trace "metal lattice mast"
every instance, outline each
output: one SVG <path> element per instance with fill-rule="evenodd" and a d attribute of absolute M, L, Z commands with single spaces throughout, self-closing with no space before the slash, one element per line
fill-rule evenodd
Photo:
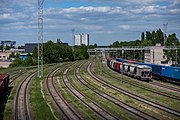
<path fill-rule="evenodd" d="M 38 76 L 41 78 L 43 75 L 43 4 L 44 0 L 38 0 Z"/>

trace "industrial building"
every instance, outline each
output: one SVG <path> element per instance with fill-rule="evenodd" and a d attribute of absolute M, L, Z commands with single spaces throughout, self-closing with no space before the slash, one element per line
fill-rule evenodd
<path fill-rule="evenodd" d="M 80 46 L 82 42 L 82 39 L 80 34 L 76 35 L 74 37 L 74 44 L 78 46 Z"/>
<path fill-rule="evenodd" d="M 16 41 L 1 41 L 1 46 L 5 47 L 8 46 L 12 48 L 13 47 L 15 47 Z"/>
<path fill-rule="evenodd" d="M 38 47 L 38 43 L 26 43 L 25 46 L 25 53 L 33 53 L 34 48 Z"/>
<path fill-rule="evenodd" d="M 87 46 L 89 45 L 89 34 L 81 33 L 83 34 L 80 34 L 74 35 L 74 45 L 79 46 L 83 44 Z"/>
<path fill-rule="evenodd" d="M 144 62 L 147 63 L 160 64 L 158 65 L 162 64 L 162 62 L 167 60 L 165 55 L 164 54 L 164 46 L 159 45 L 161 44 L 156 44 L 156 46 L 154 46 L 146 47 L 145 50 Z M 173 63 L 170 61 L 168 62 L 170 63 L 166 63 L 170 65 L 171 64 Z"/>
<path fill-rule="evenodd" d="M 89 34 L 84 34 L 84 33 L 80 36 L 82 36 L 82 44 L 86 45 L 87 47 L 89 44 Z"/>

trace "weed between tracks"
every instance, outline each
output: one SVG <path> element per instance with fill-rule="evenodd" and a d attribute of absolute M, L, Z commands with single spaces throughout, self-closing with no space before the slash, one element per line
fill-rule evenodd
<path fill-rule="evenodd" d="M 115 115 L 119 118 L 123 119 L 127 119 L 129 118 L 124 116 L 127 116 L 127 113 L 126 112 L 122 112 L 122 110 L 117 106 L 110 101 L 96 94 L 96 93 L 80 83 L 80 82 L 75 76 L 75 69 L 71 69 L 69 72 L 70 75 L 70 73 L 73 74 L 68 76 L 70 81 L 73 85 L 77 89 L 82 93 L 88 98 L 90 99 L 99 105 L 103 108 L 110 112 L 111 113 Z M 137 117 L 132 115 L 133 116 L 129 117 L 131 119 L 137 119 Z M 88 85 L 89 87 L 98 92 L 100 92 L 96 90 L 98 89 L 96 89 Z M 86 100 L 87 102 L 91 102 L 87 99 Z M 74 68 L 76 68 L 75 66 Z M 83 67 L 84 69 L 84 66 Z M 82 73 L 83 75 L 83 72 Z"/>
<path fill-rule="evenodd" d="M 43 78 L 35 77 L 32 82 L 30 88 L 30 98 L 31 106 L 33 113 L 34 116 L 36 120 L 51 120 L 55 119 L 49 106 L 48 105 L 49 101 L 48 103 L 47 97 L 45 92 L 45 97 L 44 99 L 42 94 L 41 91 L 41 83 L 45 78 L 46 80 L 46 78 L 51 71 L 58 66 L 60 65 L 58 64 L 53 66 L 52 66 L 45 69 L 44 71 L 44 75 L 45 77 Z"/>
<path fill-rule="evenodd" d="M 92 112 L 89 108 L 80 101 L 73 95 L 69 91 L 64 85 L 62 81 L 61 77 L 57 77 L 59 89 L 61 93 L 61 94 L 63 97 L 74 109 L 75 110 L 86 120 L 92 120 L 99 119 L 97 115 Z M 57 74 L 57 76 L 61 76 L 62 75 L 62 71 L 59 71 Z M 69 77 L 69 74 L 68 75 Z"/>

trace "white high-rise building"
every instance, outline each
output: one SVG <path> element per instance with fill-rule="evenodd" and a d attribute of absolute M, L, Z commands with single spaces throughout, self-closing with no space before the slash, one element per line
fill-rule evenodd
<path fill-rule="evenodd" d="M 83 32 L 82 37 L 82 44 L 83 44 L 87 46 L 89 45 L 89 34 L 84 34 Z"/>
<path fill-rule="evenodd" d="M 87 46 L 89 45 L 89 34 L 87 34 L 81 33 L 83 34 L 79 34 L 74 36 L 75 44 L 75 45 L 79 46 L 83 44 Z"/>
<path fill-rule="evenodd" d="M 75 45 L 80 46 L 82 42 L 82 38 L 80 34 L 74 36 L 75 44 Z"/>

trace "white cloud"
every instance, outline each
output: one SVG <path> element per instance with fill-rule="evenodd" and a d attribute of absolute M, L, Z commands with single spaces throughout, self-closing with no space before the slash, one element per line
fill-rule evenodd
<path fill-rule="evenodd" d="M 81 21 L 87 21 L 89 19 L 85 18 L 80 18 Z"/>
<path fill-rule="evenodd" d="M 168 11 L 173 14 L 178 14 L 179 13 L 180 15 L 180 9 L 173 9 Z"/>
<path fill-rule="evenodd" d="M 88 30 L 98 30 L 103 29 L 103 26 L 93 25 L 87 25 L 82 27 L 85 29 Z"/>
<path fill-rule="evenodd" d="M 124 34 L 125 33 L 131 32 L 132 36 L 139 36 L 140 32 L 148 30 L 155 30 L 161 27 L 162 23 L 169 23 L 168 29 L 172 32 L 177 32 L 177 36 L 179 33 L 179 20 L 180 10 L 178 6 L 180 2 L 180 0 L 119 0 L 79 0 L 83 2 L 82 6 L 77 7 L 73 5 L 73 3 L 71 7 L 61 7 L 61 3 L 54 8 L 47 5 L 44 9 L 44 39 L 51 39 L 51 36 L 57 36 L 60 34 L 64 36 L 63 40 L 70 40 L 71 29 L 76 29 L 76 32 L 84 32 L 95 35 L 100 41 L 102 38 L 111 40 L 118 39 L 124 39 L 128 40 L 130 37 Z M 19 39 L 24 36 L 18 36 L 18 29 L 26 35 L 26 33 L 30 34 L 32 32 L 36 33 L 37 23 L 37 0 L 0 0 L 4 2 L 1 2 L 0 7 L 2 11 L 0 11 L 0 31 L 6 33 L 6 35 L 1 34 L 0 39 L 4 39 L 8 38 L 12 34 L 12 39 L 15 38 Z M 44 4 L 48 4 L 48 1 L 52 1 L 67 2 L 63 0 L 46 0 Z M 29 40 L 30 39 L 34 39 L 34 36 L 30 36 Z M 84 3 L 88 1 L 88 7 Z M 158 4 L 163 1 L 166 4 Z M 95 2 L 95 6 L 93 3 L 91 6 L 90 2 Z M 78 0 L 69 0 L 72 1 L 80 1 Z M 100 4 L 104 2 L 106 4 Z M 175 25 L 177 27 L 171 27 Z M 10 35 L 7 35 L 8 32 Z M 110 5 L 107 3 L 111 3 Z M 117 35 L 121 34 L 121 36 Z"/>
<path fill-rule="evenodd" d="M 148 5 L 150 6 L 144 6 L 140 8 L 141 7 L 135 8 L 133 8 L 129 10 L 131 12 L 137 14 L 139 14 L 144 13 L 142 14 L 150 13 L 154 13 L 159 12 L 157 14 L 161 12 L 165 12 L 166 8 L 166 6 L 152 5 Z"/>
<path fill-rule="evenodd" d="M 64 10 L 61 12 L 65 13 L 63 12 L 68 13 L 84 12 L 105 12 L 103 13 L 110 11 L 111 9 L 111 7 L 106 7 L 104 6 L 100 7 L 86 6 L 88 7 L 82 6 L 78 8 L 74 7 L 62 9 Z"/>
<path fill-rule="evenodd" d="M 14 19 L 14 17 L 9 13 L 3 13 L 5 14 L 0 14 L 0 19 Z"/>
<path fill-rule="evenodd" d="M 119 25 L 120 28 L 126 30 L 130 29 L 130 25 Z"/>

